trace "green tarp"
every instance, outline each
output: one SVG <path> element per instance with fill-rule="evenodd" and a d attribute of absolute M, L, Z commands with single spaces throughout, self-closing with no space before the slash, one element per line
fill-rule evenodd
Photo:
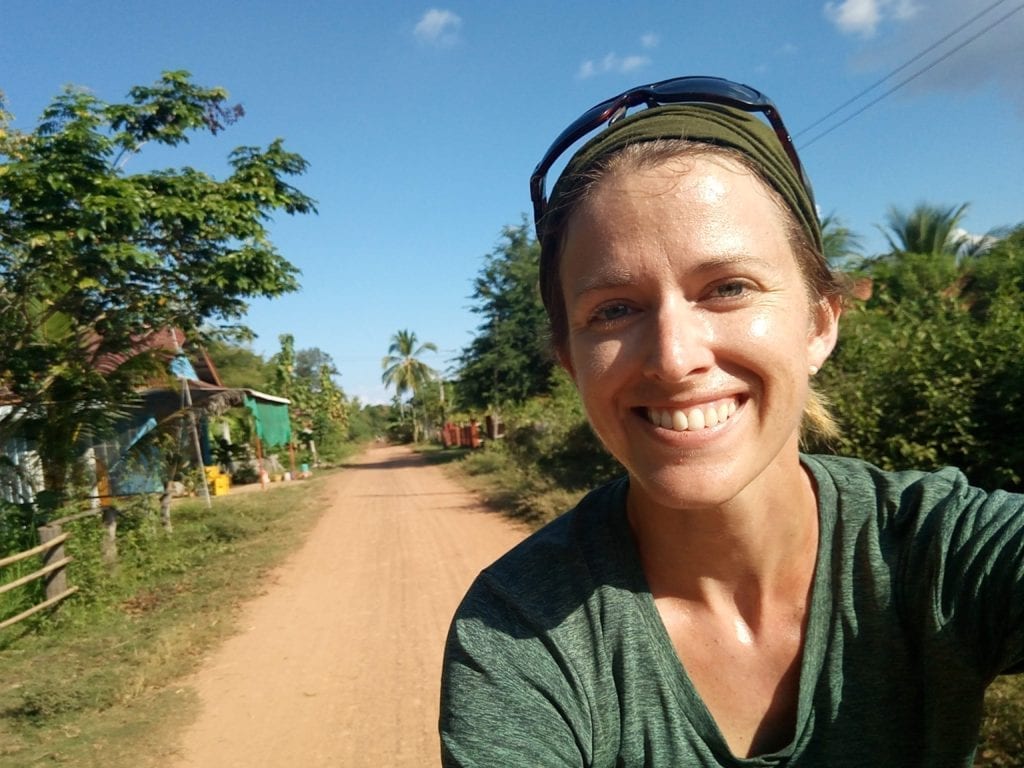
<path fill-rule="evenodd" d="M 283 399 L 278 402 L 272 402 L 263 399 L 257 400 L 246 394 L 245 399 L 245 406 L 252 412 L 255 422 L 257 435 L 266 448 L 290 444 L 291 439 L 291 429 L 287 401 Z"/>

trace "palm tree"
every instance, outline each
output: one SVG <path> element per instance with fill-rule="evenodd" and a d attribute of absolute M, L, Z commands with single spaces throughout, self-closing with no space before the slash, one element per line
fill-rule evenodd
<path fill-rule="evenodd" d="M 829 214 L 821 219 L 821 227 L 824 255 L 830 265 L 837 268 L 842 268 L 858 261 L 863 258 L 860 249 L 861 237 L 845 226 L 839 217 L 834 214 Z"/>
<path fill-rule="evenodd" d="M 882 229 L 893 254 L 916 254 L 938 256 L 954 261 L 969 242 L 969 236 L 958 226 L 968 210 L 968 204 L 948 208 L 922 203 L 908 212 L 894 206 L 890 208 L 886 218 L 886 227 Z"/>
<path fill-rule="evenodd" d="M 426 351 L 437 352 L 437 346 L 431 342 L 425 342 L 417 347 L 417 335 L 409 330 L 400 330 L 392 336 L 389 353 L 382 361 L 382 381 L 387 386 L 395 388 L 396 396 L 404 413 L 403 395 L 410 391 L 415 398 L 417 390 L 436 375 L 435 371 L 418 358 Z M 418 440 L 418 430 L 414 420 L 414 441 Z"/>

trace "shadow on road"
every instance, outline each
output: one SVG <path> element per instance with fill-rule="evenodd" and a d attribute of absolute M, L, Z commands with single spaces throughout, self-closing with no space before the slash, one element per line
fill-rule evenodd
<path fill-rule="evenodd" d="M 455 450 L 432 451 L 424 453 L 405 453 L 384 459 L 358 463 L 353 462 L 340 465 L 347 469 L 390 469 L 422 466 L 426 464 L 434 465 L 448 463 L 460 460 L 467 455 L 468 450 L 454 449 Z"/>

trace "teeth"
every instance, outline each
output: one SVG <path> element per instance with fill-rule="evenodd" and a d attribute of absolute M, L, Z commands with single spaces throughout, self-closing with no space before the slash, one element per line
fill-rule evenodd
<path fill-rule="evenodd" d="M 686 431 L 688 427 L 688 419 L 682 411 L 672 411 L 672 428 L 676 431 Z"/>
<path fill-rule="evenodd" d="M 724 403 L 720 404 L 717 410 L 718 418 L 718 422 L 725 422 L 735 409 L 735 403 L 730 401 L 729 403 Z M 729 410 L 731 406 L 732 410 Z"/>
<path fill-rule="evenodd" d="M 704 411 L 698 408 L 694 408 L 689 411 L 687 415 L 689 430 L 700 430 L 705 428 L 705 423 L 706 421 Z"/>
<path fill-rule="evenodd" d="M 714 427 L 727 421 L 738 409 L 735 401 L 731 400 L 717 404 L 690 408 L 685 410 L 647 408 L 647 418 L 651 423 L 662 428 L 679 432 L 688 431 L 694 431 Z"/>

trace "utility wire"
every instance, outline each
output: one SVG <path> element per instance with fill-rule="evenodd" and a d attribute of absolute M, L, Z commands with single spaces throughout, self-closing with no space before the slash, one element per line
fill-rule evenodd
<path fill-rule="evenodd" d="M 934 61 L 918 70 L 854 112 L 804 143 L 799 147 L 801 151 L 847 123 L 924 73 L 933 68 L 977 39 L 1014 14 L 1024 9 L 1024 3 L 1021 4 L 947 52 Z"/>
<path fill-rule="evenodd" d="M 855 102 L 945 42 L 1006 1 L 1007 0 L 997 0 L 968 20 L 962 23 L 953 30 L 931 45 L 904 63 L 847 100 L 817 120 L 793 135 L 794 139 L 798 138 Z"/>

